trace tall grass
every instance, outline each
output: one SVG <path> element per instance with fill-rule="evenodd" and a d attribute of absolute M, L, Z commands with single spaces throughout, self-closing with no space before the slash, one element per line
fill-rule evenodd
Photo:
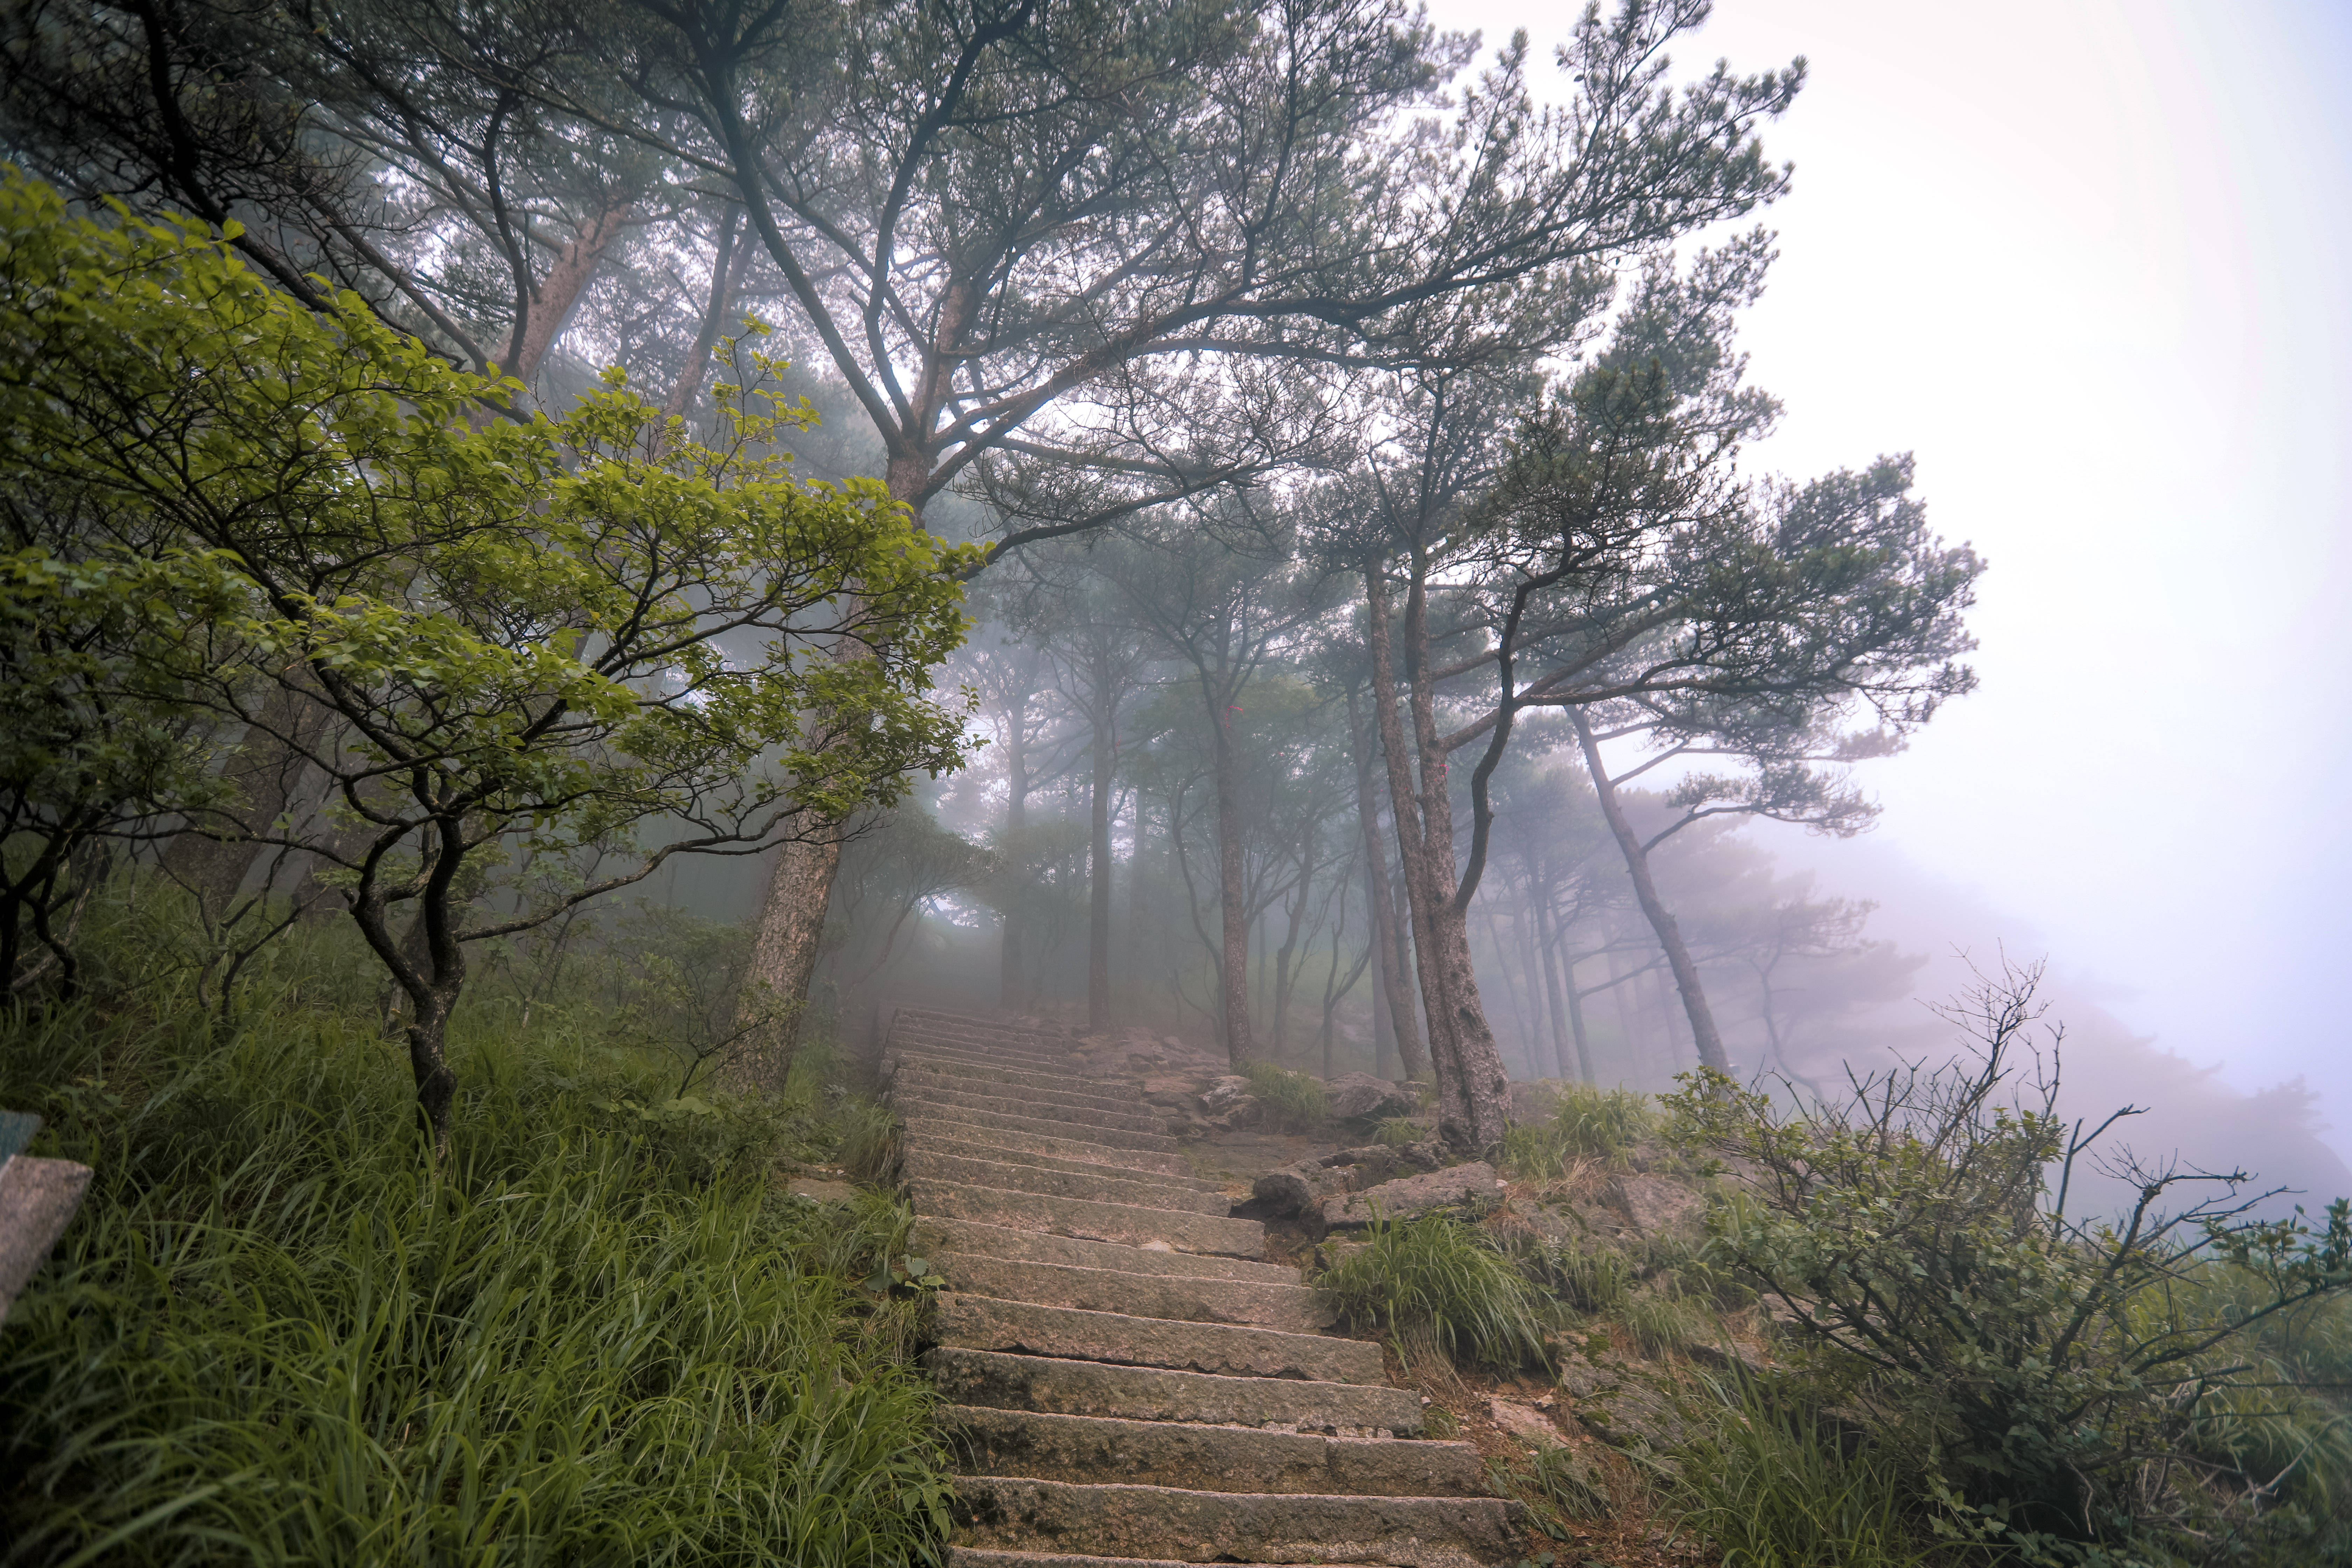
<path fill-rule="evenodd" d="M 1707 1386 L 1722 1408 L 1714 1430 L 1681 1455 L 1672 1498 L 1685 1525 L 1720 1548 L 1722 1568 L 1916 1568 L 1932 1555 L 1915 1535 L 1905 1500 L 1915 1492 L 1886 1461 L 1867 1452 L 1847 1458 L 1799 1413 L 1777 1409 L 1756 1384 L 1709 1383 Z"/>
<path fill-rule="evenodd" d="M 1545 1300 L 1505 1255 L 1475 1228 L 1438 1215 L 1410 1221 L 1376 1220 L 1363 1244 L 1318 1274 L 1311 1283 L 1331 1298 L 1345 1323 L 1381 1330 L 1401 1351 L 1425 1335 L 1448 1357 L 1511 1368 L 1544 1359 Z"/>
<path fill-rule="evenodd" d="M 1620 1160 L 1628 1149 L 1654 1133 L 1659 1123 L 1649 1097 L 1626 1089 L 1604 1089 L 1571 1083 L 1563 1087 L 1561 1100 L 1550 1118 L 1506 1130 L 1501 1163 L 1510 1173 L 1527 1180 L 1556 1179 L 1566 1174 L 1578 1159 Z"/>
<path fill-rule="evenodd" d="M 1297 1132 L 1310 1131 L 1322 1126 L 1329 1118 L 1329 1102 L 1323 1086 L 1313 1078 L 1263 1061 L 1247 1062 L 1244 1070 L 1251 1084 L 1251 1092 L 1261 1103 L 1264 1124 L 1271 1130 Z"/>
<path fill-rule="evenodd" d="M 593 1047 L 472 1053 L 451 1159 L 436 1170 L 412 1126 L 405 1061 L 369 1026 L 337 1010 L 257 1005 L 225 1033 L 163 993 L 104 1016 L 89 1007 L 0 1022 L 0 1100 L 50 1117 L 40 1151 L 86 1160 L 97 1173 L 84 1209 L 0 1336 L 0 1520 L 10 1563 L 896 1564 L 922 1558 L 944 1527 L 947 1495 L 927 1389 L 899 1361 L 904 1308 L 871 1305 L 853 1282 L 904 1237 L 904 1211 L 877 1197 L 845 1214 L 772 1196 L 761 1155 L 782 1132 L 777 1115 L 742 1105 L 677 1110 L 667 1062 L 638 1068 Z"/>

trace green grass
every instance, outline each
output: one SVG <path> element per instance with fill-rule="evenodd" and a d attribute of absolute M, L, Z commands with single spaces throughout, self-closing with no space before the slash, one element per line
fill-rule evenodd
<path fill-rule="evenodd" d="M 1331 1297 L 1343 1321 L 1352 1326 L 1374 1328 L 1387 1334 L 1403 1355 L 1407 1345 L 1425 1337 L 1450 1358 L 1510 1368 L 1542 1360 L 1546 1304 L 1541 1293 L 1476 1228 L 1434 1215 L 1406 1222 L 1376 1221 L 1363 1243 L 1318 1275 L 1311 1283 Z"/>
<path fill-rule="evenodd" d="M 1501 1163 L 1507 1173 L 1525 1179 L 1542 1180 L 1563 1176 L 1579 1159 L 1616 1160 L 1633 1145 L 1654 1133 L 1659 1122 L 1649 1097 L 1632 1091 L 1571 1084 L 1564 1086 L 1560 1103 L 1552 1117 L 1506 1131 Z"/>
<path fill-rule="evenodd" d="M 1329 1104 L 1324 1087 L 1313 1078 L 1264 1061 L 1252 1061 L 1243 1069 L 1251 1085 L 1251 1093 L 1260 1100 L 1265 1126 L 1275 1131 L 1303 1132 L 1318 1129 L 1329 1120 Z"/>
<path fill-rule="evenodd" d="M 906 1211 L 879 1197 L 829 1210 L 772 1192 L 767 1157 L 816 1123 L 806 1106 L 673 1100 L 671 1067 L 574 1040 L 461 1052 L 462 1100 L 451 1160 L 434 1170 L 413 1125 L 404 1058 L 365 1021 L 281 994 L 215 1028 L 170 993 L 0 1021 L 0 1100 L 50 1118 L 36 1152 L 82 1159 L 97 1173 L 82 1211 L 0 1335 L 0 1528 L 12 1564 L 886 1563 L 921 1561 L 943 1528 L 947 1496 L 929 1389 L 903 1363 L 915 1303 L 875 1299 L 856 1283 L 905 1242 Z"/>
<path fill-rule="evenodd" d="M 1715 1430 L 1681 1455 L 1671 1499 L 1685 1525 L 1722 1550 L 1721 1568 L 1916 1568 L 1935 1559 L 1915 1534 L 1905 1500 L 1914 1491 L 1886 1461 L 1867 1453 L 1846 1458 L 1799 1413 L 1778 1410 L 1757 1387 L 1708 1383 L 1721 1410 Z"/>

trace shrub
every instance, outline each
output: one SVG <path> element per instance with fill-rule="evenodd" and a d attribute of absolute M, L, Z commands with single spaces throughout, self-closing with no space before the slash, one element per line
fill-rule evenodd
<path fill-rule="evenodd" d="M 1655 1132 L 1658 1120 L 1647 1096 L 1623 1089 L 1604 1090 L 1580 1084 L 1566 1085 L 1561 1100 L 1551 1118 L 1507 1130 L 1501 1162 L 1511 1173 L 1525 1179 L 1540 1180 L 1560 1178 L 1579 1158 L 1619 1159 L 1632 1146 Z"/>
<path fill-rule="evenodd" d="M 906 1211 L 882 1198 L 825 1211 L 769 1193 L 763 1176 L 781 1119 L 747 1107 L 668 1116 L 669 1064 L 628 1068 L 595 1048 L 481 1053 L 464 1059 L 466 1112 L 445 1165 L 424 1160 L 402 1058 L 366 1025 L 281 1005 L 220 1034 L 163 994 L 102 1020 L 88 1007 L 9 1020 L 0 1045 L 0 1100 L 45 1112 L 42 1151 L 88 1160 L 97 1173 L 83 1211 L 10 1319 L 0 1363 L 0 1526 L 16 1563 L 518 1563 L 579 1562 L 879 1564 L 919 1560 L 944 1527 L 948 1493 L 929 1422 L 934 1396 L 901 1361 L 910 1303 L 875 1300 L 856 1283 L 905 1238 Z M 720 1162 L 696 1141 L 710 1119 L 731 1121 L 739 1157 Z"/>
<path fill-rule="evenodd" d="M 1329 1120 L 1329 1104 L 1324 1087 L 1313 1078 L 1261 1060 L 1245 1064 L 1244 1074 L 1250 1081 L 1252 1093 L 1260 1100 L 1265 1125 L 1272 1130 L 1302 1132 L 1317 1129 Z"/>
<path fill-rule="evenodd" d="M 2115 1119 L 2087 1135 L 2059 1119 L 2054 1055 L 2046 1071 L 2029 1046 L 2035 971 L 1989 982 L 1951 1015 L 1977 1038 L 1973 1060 L 1857 1079 L 1849 1101 L 1790 1110 L 1719 1077 L 1703 1077 L 1670 1100 L 1681 1142 L 1744 1163 L 1745 1193 L 1711 1212 L 1714 1253 L 1778 1304 L 1823 1374 L 1849 1389 L 1947 1505 L 1946 1528 L 2050 1556 L 2084 1544 L 2219 1529 L 2263 1504 L 2268 1476 L 2227 1475 L 2198 1457 L 2199 1436 L 2257 1380 L 2241 1353 L 2252 1330 L 2352 1288 L 2352 1209 L 2339 1200 L 2322 1226 L 2252 1219 L 2243 1174 L 2141 1169 L 2125 1156 L 2111 1166 L 2139 1190 L 2134 1209 L 2112 1224 L 2077 1221 L 2063 1206 L 2074 1163 Z M 2187 1183 L 2213 1184 L 2221 1194 L 2167 1214 L 2166 1196 Z M 2233 1301 L 2193 1287 L 2216 1270 L 2237 1284 Z"/>
<path fill-rule="evenodd" d="M 1635 1267 L 1623 1252 L 1608 1246 L 1568 1246 L 1534 1247 L 1526 1256 L 1521 1266 L 1535 1280 L 1582 1311 L 1600 1313 L 1615 1311 L 1624 1301 L 1635 1278 Z"/>
<path fill-rule="evenodd" d="M 1440 1215 L 1402 1222 L 1377 1220 L 1363 1243 L 1315 1278 L 1314 1286 L 1331 1296 L 1345 1323 L 1381 1330 L 1403 1353 L 1406 1342 L 1425 1332 L 1447 1357 L 1512 1368 L 1543 1359 L 1545 1301 L 1506 1256 L 1477 1229 Z"/>

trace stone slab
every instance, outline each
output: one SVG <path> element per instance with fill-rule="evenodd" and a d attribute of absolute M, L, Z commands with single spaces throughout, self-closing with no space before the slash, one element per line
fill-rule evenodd
<path fill-rule="evenodd" d="M 908 1198 L 917 1213 L 1132 1246 L 1160 1243 L 1176 1250 L 1251 1258 L 1263 1255 L 1265 1236 L 1260 1222 L 1082 1199 L 1002 1190 L 916 1178 L 907 1183 Z"/>
<path fill-rule="evenodd" d="M 927 1254 L 957 1253 L 973 1257 L 1095 1270 L 1248 1281 L 1300 1288 L 1300 1270 L 1289 1266 L 1220 1255 L 1201 1255 L 1160 1247 L 1126 1246 L 935 1216 L 917 1218 L 914 1229 L 918 1248 Z"/>
<path fill-rule="evenodd" d="M 1099 1148 L 1129 1149 L 1173 1154 L 1181 1147 L 1177 1140 L 1164 1133 L 1076 1127 L 1064 1121 L 978 1110 L 961 1104 L 927 1099 L 900 1107 L 902 1115 L 967 1123 L 973 1126 L 1083 1142 Z"/>
<path fill-rule="evenodd" d="M 1461 1165 L 1394 1180 L 1360 1191 L 1324 1198 L 1321 1211 L 1324 1223 L 1329 1228 L 1360 1227 L 1370 1225 L 1376 1217 L 1403 1220 L 1443 1208 L 1498 1205 L 1505 1194 L 1493 1166 L 1480 1161 Z"/>
<path fill-rule="evenodd" d="M 1010 1162 L 971 1158 L 940 1152 L 930 1145 L 909 1142 L 903 1151 L 902 1172 L 908 1179 L 941 1182 L 1056 1197 L 1090 1200 L 1154 1209 L 1221 1216 L 1228 1215 L 1232 1204 L 1223 1194 L 1159 1183 L 1147 1175 L 1125 1180 L 1105 1172 L 1071 1173 Z"/>
<path fill-rule="evenodd" d="M 1258 1377 L 1240 1377 L 941 1347 L 925 1352 L 921 1359 L 943 1397 L 954 1404 L 1148 1421 L 1181 1421 L 1360 1435 L 1383 1430 L 1398 1435 L 1418 1434 L 1423 1419 L 1418 1394 L 1391 1387 Z"/>
<path fill-rule="evenodd" d="M 1472 1444 L 1377 1437 L 1352 1438 L 1184 1423 L 1150 1422 L 957 1405 L 943 1414 L 965 1473 L 1085 1483 L 1163 1486 L 1218 1491 L 1383 1496 L 1478 1496 L 1486 1491 L 1485 1467 Z"/>
<path fill-rule="evenodd" d="M 1054 1105 L 1149 1116 L 1139 1094 L 1096 1093 L 1066 1087 L 1069 1079 L 1061 1079 L 1062 1088 L 1026 1080 L 1041 1075 L 1008 1075 L 1002 1069 L 980 1069 L 986 1077 L 938 1065 L 930 1058 L 901 1057 L 892 1079 L 893 1087 L 919 1085 L 950 1093 L 972 1093 L 986 1097 L 1015 1098 L 1042 1106 Z"/>
<path fill-rule="evenodd" d="M 79 1208 L 92 1175 L 90 1167 L 74 1162 L 17 1154 L 0 1163 L 0 1320 L 5 1320 L 17 1297 L 43 1262 Z"/>
<path fill-rule="evenodd" d="M 905 1146 L 922 1149 L 946 1156 L 1031 1166 L 1040 1169 L 1150 1182 L 1170 1189 L 1223 1194 L 1221 1185 L 1190 1174 L 1181 1160 L 1134 1152 L 1120 1159 L 1118 1151 L 1097 1151 L 1095 1159 L 1072 1158 L 1031 1151 L 1027 1148 L 944 1134 L 933 1130 L 934 1123 L 908 1123 Z M 1129 1161 L 1162 1161 L 1178 1168 L 1171 1171 L 1160 1164 L 1138 1164 Z M 955 1124 L 947 1124 L 961 1132 L 979 1131 Z"/>
<path fill-rule="evenodd" d="M 1141 1274 L 934 1251 L 929 1254 L 935 1268 L 960 1292 L 1073 1310 L 1145 1317 L 1164 1321 L 1248 1325 L 1303 1333 L 1328 1326 L 1337 1315 L 1322 1294 L 1297 1283 L 1224 1279 L 1171 1274 Z"/>
<path fill-rule="evenodd" d="M 1131 1486 L 1089 1486 L 1004 1478 L 971 1478 L 958 1483 L 956 1512 L 965 1545 L 1150 1558 L 1192 1563 L 1226 1562 L 1310 1564 L 1366 1563 L 1392 1568 L 1484 1568 L 1517 1560 L 1519 1543 L 1511 1505 L 1495 1499 L 1380 1498 L 1219 1492 Z"/>
<path fill-rule="evenodd" d="M 990 1113 L 1055 1121 L 1074 1128 L 1102 1129 L 1150 1133 L 1163 1131 L 1166 1119 L 1156 1114 L 1038 1102 L 1021 1097 L 974 1094 L 965 1088 L 922 1081 L 901 1083 L 894 1080 L 889 1095 L 893 1106 L 951 1104 Z"/>
<path fill-rule="evenodd" d="M 1173 1320 L 1051 1305 L 950 1291 L 937 1297 L 933 1332 L 939 1343 L 953 1347 L 1166 1368 L 1216 1374 L 1376 1384 L 1386 1383 L 1382 1353 L 1376 1342 L 1195 1320 Z"/>

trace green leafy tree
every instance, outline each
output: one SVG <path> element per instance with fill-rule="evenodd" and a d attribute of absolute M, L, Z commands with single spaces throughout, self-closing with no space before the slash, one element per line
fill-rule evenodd
<path fill-rule="evenodd" d="M 131 572 L 160 561 L 193 584 L 177 640 L 119 671 L 126 692 L 201 714 L 215 732 L 248 732 L 268 721 L 268 693 L 297 681 L 339 721 L 323 734 L 278 735 L 331 780 L 351 832 L 308 847 L 335 862 L 348 909 L 407 1002 L 406 1037 L 421 1108 L 446 1144 L 455 1086 L 442 1042 L 467 974 L 467 943 L 530 928 L 572 904 L 639 880 L 677 853 L 749 853 L 900 798 L 913 774 L 961 764 L 961 713 L 932 699 L 928 674 L 963 636 L 957 552 L 920 531 L 878 483 L 797 480 L 772 442 L 812 416 L 761 390 L 781 367 L 750 342 L 728 346 L 736 380 L 717 386 L 720 432 L 707 445 L 636 396 L 617 370 L 572 415 L 477 426 L 467 411 L 519 388 L 457 371 L 352 300 L 328 314 L 305 310 L 194 222 L 75 219 L 47 187 L 14 176 L 0 190 L 0 417 L 11 481 L 87 503 L 80 553 Z M 593 844 L 605 848 L 611 871 L 541 902 L 495 908 L 474 895 L 509 853 L 561 858 Z M 665 824 L 659 846 L 614 856 L 640 824 Z M 853 661 L 814 655 L 846 642 L 867 650 Z"/>

